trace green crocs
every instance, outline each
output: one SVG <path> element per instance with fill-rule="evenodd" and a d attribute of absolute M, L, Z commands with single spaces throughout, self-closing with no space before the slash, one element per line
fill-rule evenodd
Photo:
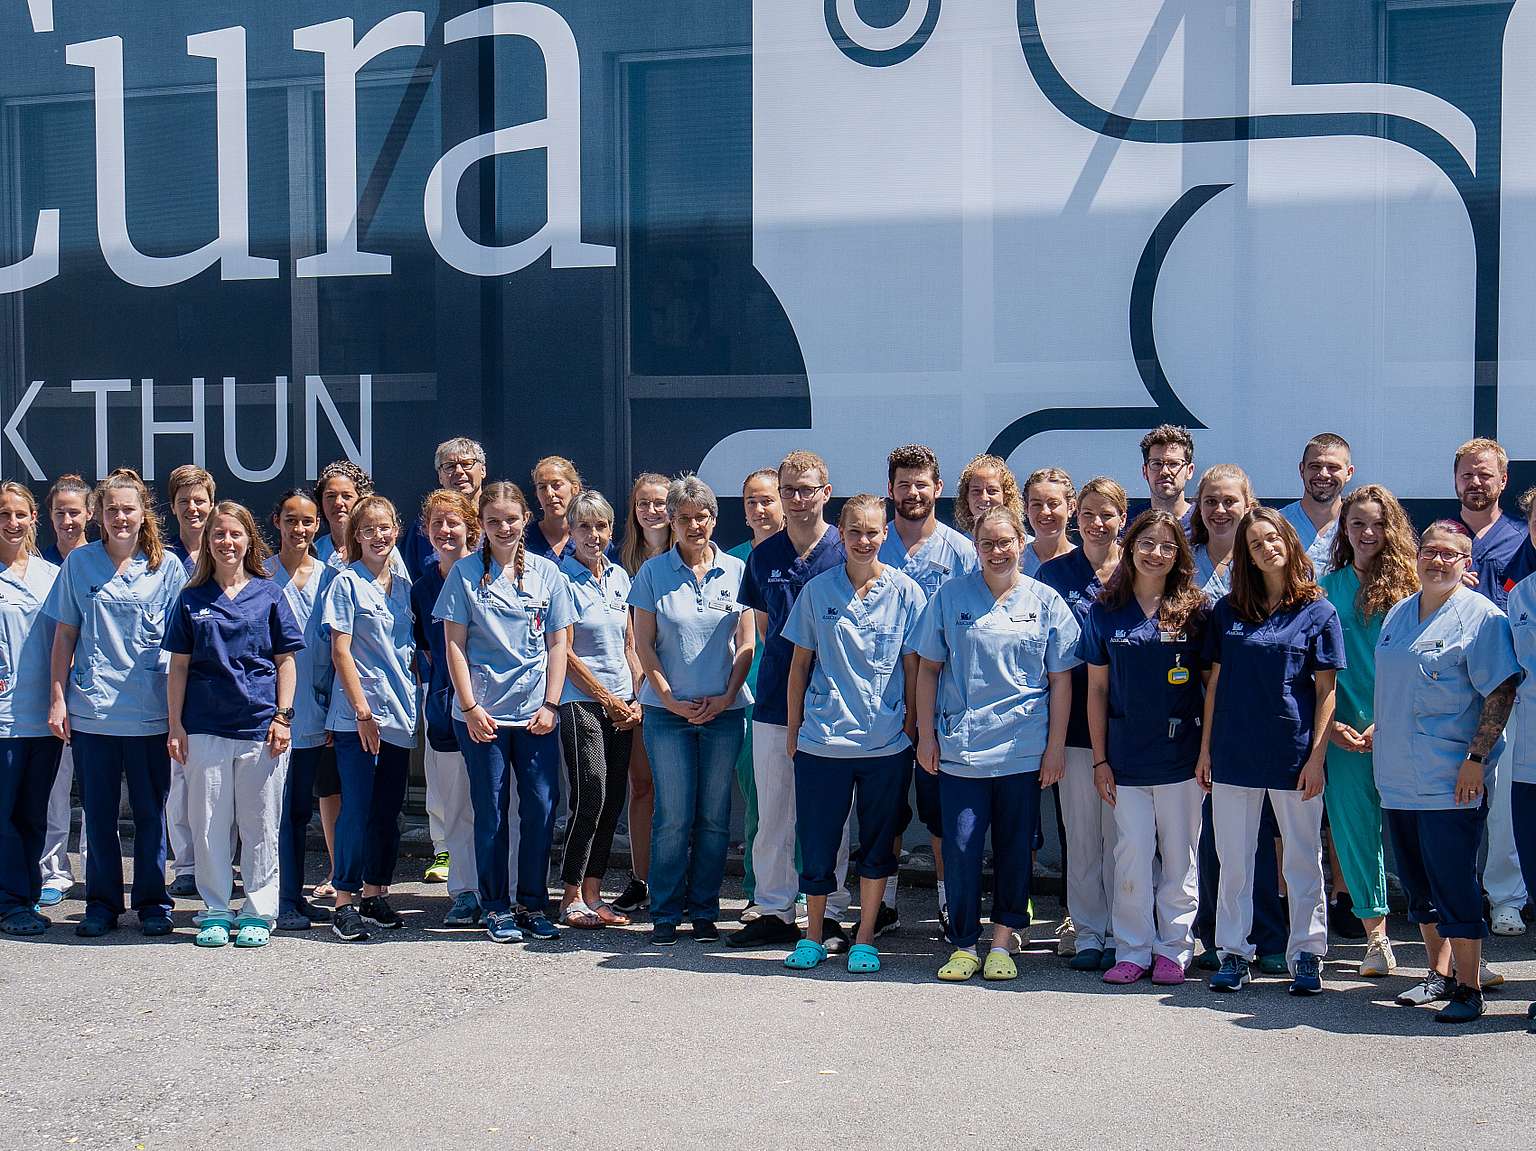
<path fill-rule="evenodd" d="M 870 974 L 878 972 L 881 966 L 878 950 L 874 946 L 865 944 L 855 944 L 849 950 L 847 956 L 847 969 L 850 974 Z"/>
<path fill-rule="evenodd" d="M 241 948 L 257 948 L 266 946 L 270 938 L 270 929 L 264 921 L 247 921 L 241 923 L 238 934 L 234 941 L 234 946 Z"/>
<path fill-rule="evenodd" d="M 195 938 L 194 942 L 196 946 L 207 948 L 217 948 L 227 946 L 230 941 L 230 930 L 232 926 L 228 921 L 220 920 L 213 920 L 204 923 Z"/>
<path fill-rule="evenodd" d="M 794 970 L 811 970 L 826 960 L 828 955 L 826 948 L 821 944 L 808 939 L 801 939 L 793 951 L 784 959 L 784 966 Z"/>

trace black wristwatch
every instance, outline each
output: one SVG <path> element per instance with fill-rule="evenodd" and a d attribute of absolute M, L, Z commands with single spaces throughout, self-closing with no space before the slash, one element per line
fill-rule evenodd
<path fill-rule="evenodd" d="M 291 723 L 295 715 L 295 709 L 292 707 L 276 708 L 274 715 L 274 719 L 287 723 Z"/>
<path fill-rule="evenodd" d="M 1473 752 L 1469 750 L 1465 758 L 1470 761 L 1480 765 L 1486 765 L 1487 761 L 1487 756 L 1479 753 Z"/>

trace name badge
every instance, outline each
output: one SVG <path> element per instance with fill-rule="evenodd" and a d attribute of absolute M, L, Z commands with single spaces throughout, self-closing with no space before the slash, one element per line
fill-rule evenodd
<path fill-rule="evenodd" d="M 1161 630 L 1159 634 L 1161 642 L 1166 643 L 1182 643 L 1187 642 L 1187 633 L 1183 632 L 1176 632 L 1165 630 Z"/>
<path fill-rule="evenodd" d="M 1188 683 L 1190 679 L 1190 669 L 1179 666 L 1168 669 L 1167 676 L 1167 681 L 1170 685 L 1177 686 L 1182 686 Z"/>

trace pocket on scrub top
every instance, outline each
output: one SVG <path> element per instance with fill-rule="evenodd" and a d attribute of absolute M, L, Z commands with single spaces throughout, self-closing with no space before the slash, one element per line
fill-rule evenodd
<path fill-rule="evenodd" d="M 888 671 L 892 669 L 899 658 L 901 646 L 901 633 L 893 629 L 877 631 L 874 636 L 873 653 L 873 664 L 878 668 Z"/>
<path fill-rule="evenodd" d="M 1440 715 L 1459 714 L 1464 708 L 1469 690 L 1462 668 L 1462 654 L 1459 649 L 1441 649 L 1415 651 L 1418 665 L 1418 681 L 1415 686 L 1416 713 L 1422 715 Z"/>
<path fill-rule="evenodd" d="M 390 713 L 388 695 L 383 677 L 376 673 L 365 671 L 359 667 L 358 671 L 361 689 L 369 711 L 382 722 Z"/>

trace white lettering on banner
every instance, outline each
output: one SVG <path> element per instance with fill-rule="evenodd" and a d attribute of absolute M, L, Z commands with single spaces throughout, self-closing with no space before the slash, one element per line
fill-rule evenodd
<path fill-rule="evenodd" d="M 44 384 L 43 380 L 34 380 L 31 384 L 8 420 L 4 424 L 4 436 L 28 470 L 29 478 L 34 481 L 42 481 L 45 476 L 35 457 L 18 433 L 20 421 L 24 418 Z"/>
<path fill-rule="evenodd" d="M 108 463 L 107 394 L 111 392 L 129 392 L 132 386 L 131 379 L 89 379 L 72 381 L 71 388 L 74 392 L 95 392 L 94 426 L 95 438 L 95 475 L 99 478 L 105 476 L 109 471 Z"/>
<path fill-rule="evenodd" d="M 275 442 L 273 459 L 266 468 L 255 470 L 244 467 L 238 452 L 236 382 L 235 377 L 223 377 L 223 424 L 224 454 L 227 467 L 235 478 L 249 483 L 263 483 L 273 479 L 281 472 L 286 463 L 288 450 L 288 377 L 279 375 L 275 381 Z"/>
<path fill-rule="evenodd" d="M 29 15 L 32 25 L 33 31 L 39 33 L 45 33 L 54 31 L 54 20 L 52 0 L 28 0 Z"/>
<path fill-rule="evenodd" d="M 429 238 L 443 260 L 463 273 L 487 277 L 514 274 L 549 252 L 554 268 L 603 267 L 616 265 L 616 248 L 581 242 L 581 112 L 579 52 L 573 33 L 562 16 L 541 4 L 497 3 L 450 19 L 443 30 L 445 43 L 492 36 L 522 36 L 535 42 L 546 60 L 546 117 L 481 135 L 452 148 L 436 163 L 425 186 L 424 213 Z M 546 153 L 546 222 L 534 235 L 513 244 L 493 247 L 474 242 L 464 231 L 458 215 L 457 194 L 463 176 L 473 164 L 497 155 L 542 150 Z"/>
<path fill-rule="evenodd" d="M 307 375 L 305 379 L 306 459 L 306 475 L 312 477 L 318 474 L 317 419 L 317 405 L 325 410 L 326 416 L 347 457 L 368 472 L 372 473 L 372 375 L 365 374 L 358 377 L 360 417 L 358 439 L 351 437 L 322 377 L 318 375 Z"/>
<path fill-rule="evenodd" d="M 181 421 L 155 419 L 154 383 L 152 379 L 141 379 L 142 431 L 141 473 L 146 481 L 156 479 L 155 458 L 155 439 L 161 436 L 183 435 L 192 436 L 192 462 L 201 467 L 206 467 L 205 400 L 205 379 L 198 377 L 192 379 L 192 414 L 190 419 Z"/>

